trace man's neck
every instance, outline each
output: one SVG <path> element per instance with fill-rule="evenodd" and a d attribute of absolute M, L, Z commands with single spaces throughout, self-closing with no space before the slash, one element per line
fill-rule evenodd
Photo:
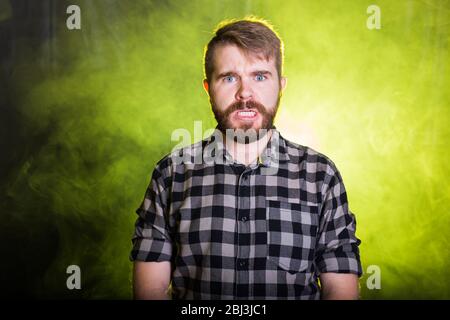
<path fill-rule="evenodd" d="M 225 139 L 225 145 L 227 150 L 233 158 L 234 160 L 247 166 L 255 161 L 262 153 L 266 147 L 272 135 L 273 131 L 271 128 L 266 134 L 255 141 L 251 142 L 247 144 L 234 141 L 234 139 Z"/>

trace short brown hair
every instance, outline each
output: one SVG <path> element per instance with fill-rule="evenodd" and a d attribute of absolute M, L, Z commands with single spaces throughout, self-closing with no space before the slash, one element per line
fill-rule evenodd
<path fill-rule="evenodd" d="M 245 51 L 263 55 L 265 59 L 275 57 L 275 63 L 279 78 L 281 78 L 282 73 L 284 45 L 281 39 L 271 25 L 265 20 L 253 17 L 248 17 L 241 20 L 229 20 L 221 22 L 216 29 L 214 37 L 211 39 L 205 48 L 204 61 L 204 76 L 209 84 L 214 68 L 213 58 L 215 49 L 218 46 L 226 44 L 233 44 Z"/>

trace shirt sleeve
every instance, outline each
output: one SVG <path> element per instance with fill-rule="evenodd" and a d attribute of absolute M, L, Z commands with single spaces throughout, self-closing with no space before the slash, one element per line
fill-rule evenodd
<path fill-rule="evenodd" d="M 356 220 L 354 215 L 349 209 L 346 191 L 339 171 L 332 165 L 327 167 L 326 177 L 322 193 L 324 198 L 322 207 L 319 226 L 318 241 L 316 249 L 315 262 L 319 273 L 333 272 L 340 273 L 351 273 L 356 274 L 360 277 L 362 274 L 362 269 L 358 247 L 361 242 L 355 235 L 356 227 Z"/>
<path fill-rule="evenodd" d="M 139 208 L 135 211 L 138 215 L 135 225 L 135 230 L 132 239 L 133 247 L 130 256 L 130 261 L 144 261 L 148 262 L 171 261 L 172 257 L 172 238 L 168 221 L 168 199 L 169 189 L 162 175 L 157 167 L 153 172 L 151 181 L 146 191 L 144 199 Z"/>

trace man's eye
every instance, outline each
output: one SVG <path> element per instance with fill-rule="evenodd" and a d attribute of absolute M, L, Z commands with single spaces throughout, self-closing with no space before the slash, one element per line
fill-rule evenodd
<path fill-rule="evenodd" d="M 225 76 L 224 79 L 225 82 L 230 82 L 230 83 L 235 81 L 235 77 L 233 76 Z"/>
<path fill-rule="evenodd" d="M 259 74 L 257 75 L 256 75 L 255 79 L 258 81 L 262 81 L 266 79 L 266 76 L 262 75 L 263 74 Z"/>

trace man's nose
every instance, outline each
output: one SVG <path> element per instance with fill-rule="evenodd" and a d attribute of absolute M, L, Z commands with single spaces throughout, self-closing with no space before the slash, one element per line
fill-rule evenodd
<path fill-rule="evenodd" d="M 240 84 L 237 92 L 236 93 L 236 100 L 245 101 L 249 100 L 251 99 L 253 94 L 251 86 L 248 82 L 248 81 L 243 79 L 243 80 L 240 81 Z"/>

